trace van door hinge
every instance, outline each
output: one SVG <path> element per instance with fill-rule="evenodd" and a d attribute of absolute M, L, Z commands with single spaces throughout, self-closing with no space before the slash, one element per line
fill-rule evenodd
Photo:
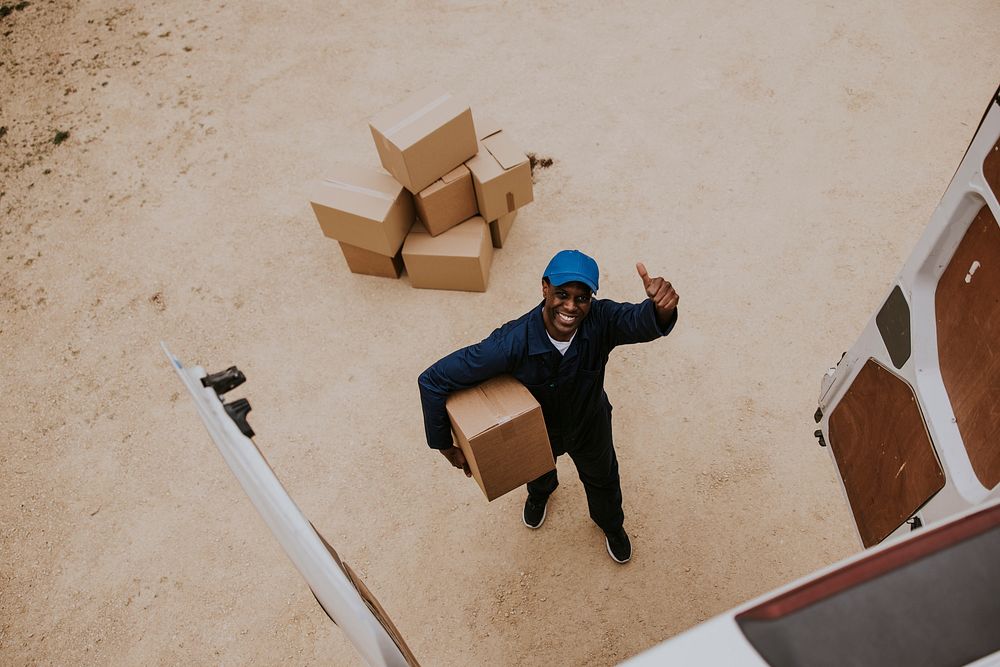
<path fill-rule="evenodd" d="M 211 387 L 216 393 L 220 397 L 229 391 L 243 384 L 246 380 L 245 376 L 236 366 L 232 366 L 227 369 L 216 373 L 207 375 L 201 379 L 203 387 Z"/>
<path fill-rule="evenodd" d="M 243 384 L 246 380 L 245 374 L 234 365 L 225 370 L 207 375 L 201 379 L 202 385 L 213 389 L 223 405 L 225 411 L 237 426 L 242 434 L 252 438 L 255 434 L 247 421 L 247 415 L 252 409 L 247 399 L 242 398 L 226 404 L 222 395 Z"/>

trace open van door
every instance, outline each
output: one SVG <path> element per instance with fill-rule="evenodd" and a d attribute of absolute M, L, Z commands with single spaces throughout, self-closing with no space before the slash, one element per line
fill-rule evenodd
<path fill-rule="evenodd" d="M 186 367 L 161 343 L 164 351 L 190 395 L 210 436 L 253 504 L 313 593 L 322 609 L 354 645 L 364 660 L 372 667 L 417 667 L 418 663 L 380 604 L 353 570 L 345 563 L 305 517 L 283 487 L 252 440 L 254 434 L 246 419 L 251 407 L 245 398 L 226 403 L 222 396 L 245 381 L 244 375 L 235 366 L 209 376 L 201 366 Z"/>
<path fill-rule="evenodd" d="M 1000 495 L 1000 225 L 1000 89 L 991 100 L 964 157 L 926 229 L 883 302 L 852 347 L 823 378 L 816 417 L 820 444 L 828 445 L 862 543 L 867 548 L 927 523 L 937 521 Z"/>

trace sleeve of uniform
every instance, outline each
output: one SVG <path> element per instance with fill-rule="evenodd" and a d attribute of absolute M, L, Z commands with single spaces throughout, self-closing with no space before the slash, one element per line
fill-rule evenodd
<path fill-rule="evenodd" d="M 662 329 L 658 324 L 654 305 L 651 299 L 647 299 L 639 304 L 625 303 L 620 303 L 609 300 L 600 300 L 601 314 L 606 323 L 610 343 L 612 347 L 619 345 L 648 342 L 667 335 L 671 332 L 678 318 L 678 312 L 676 308 L 668 323 Z"/>
<path fill-rule="evenodd" d="M 453 443 L 449 419 L 446 410 L 446 399 L 452 392 L 473 386 L 509 371 L 511 354 L 505 346 L 499 329 L 481 342 L 458 350 L 446 356 L 427 369 L 419 376 L 418 380 L 427 444 L 434 449 L 448 449 Z"/>

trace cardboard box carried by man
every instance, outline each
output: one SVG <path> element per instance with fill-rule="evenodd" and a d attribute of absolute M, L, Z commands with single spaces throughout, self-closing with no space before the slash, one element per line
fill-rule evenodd
<path fill-rule="evenodd" d="M 504 375 L 489 380 L 475 387 L 456 392 L 448 398 L 446 405 L 456 442 L 464 454 L 472 475 L 489 501 L 493 500 L 555 468 L 555 464 L 540 406 L 527 389 L 513 377 Z"/>

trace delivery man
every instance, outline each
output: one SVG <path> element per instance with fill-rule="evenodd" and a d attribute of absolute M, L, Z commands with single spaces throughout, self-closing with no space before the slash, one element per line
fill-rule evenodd
<path fill-rule="evenodd" d="M 622 493 L 611 427 L 612 408 L 602 386 L 609 353 L 618 345 L 652 341 L 670 333 L 677 319 L 678 296 L 671 284 L 660 277 L 651 278 L 642 263 L 635 265 L 648 298 L 638 305 L 593 298 L 598 289 L 599 270 L 595 260 L 577 250 L 562 250 L 551 259 L 542 276 L 542 303 L 521 317 L 501 326 L 480 343 L 455 351 L 428 368 L 418 377 L 427 442 L 431 448 L 439 450 L 453 465 L 471 475 L 462 450 L 454 446 L 446 406 L 447 396 L 457 390 L 474 386 L 500 374 L 510 374 L 523 383 L 540 404 L 554 456 L 569 453 L 585 488 L 591 519 L 605 532 L 607 552 L 619 564 L 631 559 L 631 542 L 623 527 Z M 559 483 L 555 469 L 528 483 L 528 494 L 523 511 L 523 522 L 530 528 L 539 528 L 545 520 L 547 500 Z"/>

